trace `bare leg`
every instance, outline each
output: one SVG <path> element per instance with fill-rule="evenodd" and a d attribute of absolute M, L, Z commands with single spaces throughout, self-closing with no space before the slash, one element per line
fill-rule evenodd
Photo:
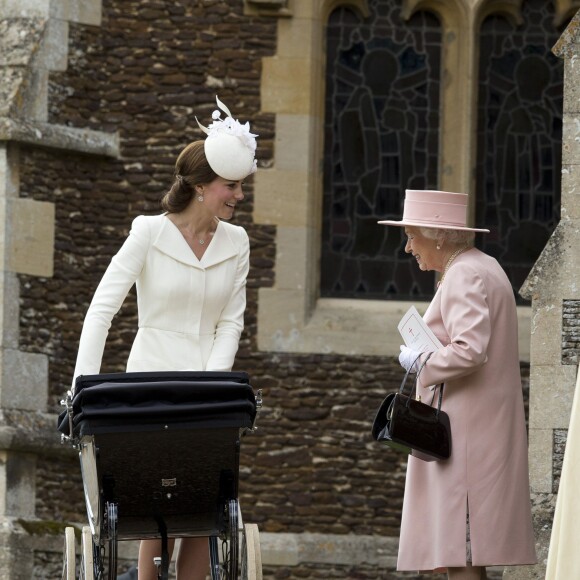
<path fill-rule="evenodd" d="M 195 538 L 182 538 L 176 562 L 176 570 L 177 580 L 205 580 L 210 571 L 209 546 L 207 537 L 197 537 Z"/>
<path fill-rule="evenodd" d="M 486 567 L 474 566 L 469 565 L 461 568 L 448 568 L 448 580 L 487 580 Z"/>
<path fill-rule="evenodd" d="M 158 570 L 154 563 L 153 557 L 161 557 L 161 540 L 142 540 L 140 544 L 138 564 L 138 580 L 158 580 Z M 169 559 L 172 556 L 175 540 L 169 538 L 168 545 Z"/>

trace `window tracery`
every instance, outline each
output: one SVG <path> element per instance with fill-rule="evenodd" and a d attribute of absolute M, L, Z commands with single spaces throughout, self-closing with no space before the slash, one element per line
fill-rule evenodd
<path fill-rule="evenodd" d="M 339 8 L 330 15 L 327 30 L 327 68 L 324 177 L 324 210 L 321 267 L 321 295 L 330 297 L 399 298 L 403 297 L 426 298 L 432 294 L 434 274 L 417 271 L 404 253 L 403 230 L 377 226 L 378 219 L 400 218 L 405 188 L 435 188 L 438 180 L 438 119 L 440 84 L 441 31 L 437 18 L 427 13 L 418 13 L 408 22 L 402 22 L 398 1 L 369 1 L 370 17 L 362 22 L 347 8 Z"/>
<path fill-rule="evenodd" d="M 499 16 L 490 16 L 481 25 L 480 40 L 477 148 L 477 222 L 486 224 L 492 233 L 479 239 L 480 247 L 500 261 L 517 293 L 544 247 L 559 219 L 562 121 L 563 63 L 550 50 L 562 32 L 554 27 L 555 13 L 553 5 L 542 0 L 528 0 L 522 7 L 522 26 L 517 26 Z"/>

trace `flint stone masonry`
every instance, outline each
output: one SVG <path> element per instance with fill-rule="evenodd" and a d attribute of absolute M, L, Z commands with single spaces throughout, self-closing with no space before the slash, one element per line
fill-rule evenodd
<path fill-rule="evenodd" d="M 567 438 L 568 429 L 553 429 L 553 466 L 552 470 L 553 474 L 553 493 L 557 495 L 559 486 Z"/>
<path fill-rule="evenodd" d="M 578 365 L 580 361 L 580 300 L 563 300 L 562 327 L 562 364 Z"/>

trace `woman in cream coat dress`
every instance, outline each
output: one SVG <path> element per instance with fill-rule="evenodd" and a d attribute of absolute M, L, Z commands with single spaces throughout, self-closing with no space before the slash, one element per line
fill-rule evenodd
<path fill-rule="evenodd" d="M 245 287 L 249 263 L 249 240 L 244 228 L 218 221 L 213 238 L 199 259 L 169 214 L 154 216 L 139 216 L 134 221 L 128 238 L 112 260 L 96 291 L 85 319 L 79 347 L 75 376 L 98 373 L 106 339 L 113 317 L 120 308 L 131 287 L 136 283 L 138 307 L 138 330 L 127 363 L 127 372 L 142 371 L 188 370 L 228 371 L 232 368 L 242 328 L 246 302 Z"/>
<path fill-rule="evenodd" d="M 580 499 L 578 493 L 578 483 L 580 479 L 580 371 L 578 371 L 575 387 L 563 462 L 551 535 L 545 580 L 567 580 L 580 577 L 580 553 L 578 549 L 578 538 L 580 538 Z"/>
<path fill-rule="evenodd" d="M 440 285 L 424 317 L 425 322 L 444 346 L 432 354 L 419 374 L 417 391 L 423 400 L 431 400 L 431 385 L 445 384 L 442 408 L 451 418 L 452 456 L 446 461 L 425 462 L 410 456 L 407 471 L 398 561 L 398 570 L 447 571 L 450 579 L 486 579 L 486 566 L 531 564 L 536 562 L 533 535 L 528 476 L 527 440 L 519 362 L 516 306 L 512 288 L 503 270 L 495 259 L 472 247 L 474 231 L 487 231 L 466 227 L 467 195 L 446 192 L 407 191 L 403 222 L 380 222 L 404 227 L 408 238 L 405 251 L 413 255 L 422 269 L 442 272 Z M 408 370 L 419 353 L 401 346 L 400 363 Z"/>
<path fill-rule="evenodd" d="M 138 309 L 138 331 L 127 362 L 127 371 L 231 371 L 243 326 L 246 297 L 246 279 L 249 269 L 249 239 L 243 228 L 227 223 L 232 217 L 237 203 L 243 200 L 242 179 L 254 170 L 255 136 L 250 134 L 248 126 L 241 126 L 218 99 L 218 106 L 229 115 L 222 122 L 219 111 L 214 112 L 214 123 L 206 130 L 208 137 L 187 146 L 177 158 L 174 185 L 161 201 L 166 213 L 154 216 L 139 216 L 134 221 L 128 238 L 112 260 L 95 293 L 84 322 L 74 376 L 99 373 L 106 339 L 113 318 L 132 286 L 136 282 Z M 204 538 L 184 538 L 181 542 L 176 568 L 178 580 L 203 580 L 209 572 L 208 541 Z M 138 570 L 138 580 L 158 580 L 153 558 L 161 555 L 160 540 L 141 541 Z M 174 542 L 170 540 L 169 547 L 172 552 Z"/>

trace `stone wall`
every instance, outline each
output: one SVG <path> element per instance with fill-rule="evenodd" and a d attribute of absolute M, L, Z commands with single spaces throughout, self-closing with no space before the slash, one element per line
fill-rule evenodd
<path fill-rule="evenodd" d="M 578 365 L 580 361 L 580 300 L 563 300 L 562 313 L 563 311 L 562 330 L 562 363 L 567 364 Z"/>
<path fill-rule="evenodd" d="M 294 357 L 286 354 L 249 358 L 247 368 L 254 369 L 255 385 L 263 387 L 266 407 L 260 419 L 261 427 L 256 434 L 247 437 L 243 444 L 241 487 L 242 505 L 251 508 L 251 517 L 265 531 L 374 534 L 393 536 L 398 534 L 404 477 L 403 457 L 386 449 L 378 448 L 372 444 L 369 432 L 374 413 L 386 390 L 395 388 L 401 374 L 384 362 L 373 359 L 337 357 Z"/>

